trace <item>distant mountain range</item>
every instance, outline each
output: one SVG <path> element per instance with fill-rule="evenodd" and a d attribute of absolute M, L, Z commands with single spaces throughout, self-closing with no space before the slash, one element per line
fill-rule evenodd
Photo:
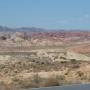
<path fill-rule="evenodd" d="M 4 26 L 0 26 L 0 32 L 13 32 L 20 31 L 33 32 L 43 32 L 48 30 L 46 30 L 41 28 L 29 27 L 31 28 L 27 27 L 15 28 L 11 28 Z"/>
<path fill-rule="evenodd" d="M 88 30 L 73 29 L 67 29 L 69 30 L 65 29 L 46 29 L 42 28 L 30 27 L 26 27 L 16 28 L 12 28 L 4 26 L 0 26 L 0 32 L 15 32 L 19 31 L 30 32 L 48 32 L 46 31 L 50 32 L 54 31 L 52 32 L 56 31 L 54 32 L 59 31 L 90 31 Z"/>

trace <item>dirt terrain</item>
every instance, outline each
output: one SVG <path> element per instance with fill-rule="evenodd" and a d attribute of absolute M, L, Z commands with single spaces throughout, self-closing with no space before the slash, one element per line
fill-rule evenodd
<path fill-rule="evenodd" d="M 59 31 L 57 32 L 10 32 L 6 33 L 4 32 L 0 32 L 0 84 L 7 88 L 15 87 L 16 88 L 23 88 L 42 87 L 55 86 L 71 84 L 85 83 L 89 83 L 90 81 L 90 36 L 90 32 L 86 31 Z"/>

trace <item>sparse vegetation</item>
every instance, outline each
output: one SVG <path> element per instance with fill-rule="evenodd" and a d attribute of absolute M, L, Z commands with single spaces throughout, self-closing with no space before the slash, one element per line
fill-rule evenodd
<path fill-rule="evenodd" d="M 48 77 L 47 81 L 46 79 L 43 86 L 45 87 L 54 86 L 60 86 L 59 81 L 55 78 L 50 77 L 49 79 Z"/>
<path fill-rule="evenodd" d="M 42 87 L 57 86 L 69 84 L 86 82 L 90 82 L 90 61 L 86 60 L 88 59 L 88 57 L 81 54 L 78 54 L 73 51 L 83 50 L 79 47 L 78 50 L 72 46 L 77 45 L 77 43 L 72 43 L 73 39 L 71 38 L 73 37 L 75 41 L 75 39 L 71 32 L 72 37 L 68 39 L 68 33 L 64 33 L 67 34 L 67 39 L 61 38 L 62 37 L 61 32 L 56 33 L 56 32 L 51 33 L 47 32 L 41 33 L 33 33 L 32 35 L 28 33 L 28 36 L 27 33 L 16 32 L 8 35 L 1 35 L 0 38 L 0 77 L 0 81 L 4 82 L 1 86 L 5 87 L 6 90 L 13 89 L 14 87 L 25 88 Z M 87 48 L 88 46 L 90 49 L 90 44 L 83 48 L 83 49 L 87 51 Z M 68 42 L 65 44 L 64 45 L 66 39 Z M 86 53 L 85 55 L 88 53 L 84 52 Z M 76 38 L 76 33 L 75 36 Z M 67 43 L 69 42 L 70 44 Z M 10 83 L 9 81 L 10 79 Z"/>

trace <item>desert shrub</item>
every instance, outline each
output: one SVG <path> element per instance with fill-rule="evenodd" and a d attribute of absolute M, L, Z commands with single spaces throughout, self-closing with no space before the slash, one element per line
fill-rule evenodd
<path fill-rule="evenodd" d="M 71 69 L 67 69 L 64 74 L 64 75 L 68 75 L 70 73 Z"/>
<path fill-rule="evenodd" d="M 6 84 L 2 81 L 1 83 L 0 81 L 0 90 L 19 90 L 19 88 L 12 84 Z"/>
<path fill-rule="evenodd" d="M 90 74 L 84 74 L 81 76 L 81 80 L 87 80 L 85 81 L 90 82 Z"/>
<path fill-rule="evenodd" d="M 21 88 L 25 88 L 23 89 L 30 88 L 35 88 L 39 87 L 39 86 L 42 81 L 42 79 L 40 78 L 38 74 L 35 74 L 32 78 L 22 79 L 24 78 L 15 77 L 12 79 L 15 85 Z"/>
<path fill-rule="evenodd" d="M 56 79 L 58 78 L 49 77 L 51 78 L 46 79 L 44 83 L 43 84 L 44 87 L 55 86 L 59 86 L 60 85 L 58 80 Z"/>
<path fill-rule="evenodd" d="M 38 74 L 35 74 L 33 77 L 33 78 L 32 82 L 36 84 L 39 84 L 42 80 Z"/>
<path fill-rule="evenodd" d="M 66 60 L 66 57 L 62 56 L 61 55 L 60 59 Z"/>
<path fill-rule="evenodd" d="M 63 75 L 57 75 L 56 78 L 61 81 L 65 80 L 65 76 Z"/>
<path fill-rule="evenodd" d="M 71 64 L 76 64 L 77 62 L 77 60 L 76 59 L 72 59 L 70 60 Z"/>
<path fill-rule="evenodd" d="M 85 74 L 81 71 L 77 71 L 77 73 L 79 77 L 83 77 L 84 75 Z"/>
<path fill-rule="evenodd" d="M 0 64 L 0 69 L 4 69 L 5 67 L 5 65 L 4 64 Z"/>
<path fill-rule="evenodd" d="M 4 36 L 1 36 L 0 39 L 2 40 L 6 40 L 8 38 Z"/>
<path fill-rule="evenodd" d="M 31 78 L 25 79 L 21 78 L 21 79 L 16 77 L 14 78 L 13 79 L 14 85 L 16 85 L 18 87 L 24 89 L 31 88 L 35 87 L 34 88 L 39 86 L 37 84 L 32 82 Z"/>
<path fill-rule="evenodd" d="M 75 64 L 70 67 L 74 69 L 81 67 L 79 65 L 79 64 Z"/>
<path fill-rule="evenodd" d="M 22 81 L 19 81 L 19 84 L 20 88 L 25 88 L 23 89 L 32 88 L 37 88 L 38 86 L 39 85 L 28 80 L 23 80 L 25 81 L 20 80 Z"/>
<path fill-rule="evenodd" d="M 12 80 L 14 83 L 20 81 L 20 78 L 16 76 L 15 75 L 12 79 Z"/>
<path fill-rule="evenodd" d="M 84 75 L 79 79 L 84 80 L 90 81 L 88 80 L 90 80 L 90 78 L 85 75 Z"/>
<path fill-rule="evenodd" d="M 86 77 L 89 82 L 90 82 L 90 75 L 87 77 Z"/>
<path fill-rule="evenodd" d="M 66 64 L 68 62 L 66 61 L 60 61 L 61 64 Z"/>

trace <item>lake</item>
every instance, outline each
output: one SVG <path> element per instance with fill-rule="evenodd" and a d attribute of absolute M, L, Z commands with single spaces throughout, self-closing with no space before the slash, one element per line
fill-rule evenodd
<path fill-rule="evenodd" d="M 83 84 L 81 85 L 74 85 L 62 86 L 49 87 L 43 88 L 39 88 L 27 89 L 23 89 L 26 90 L 90 90 L 90 84 Z"/>

